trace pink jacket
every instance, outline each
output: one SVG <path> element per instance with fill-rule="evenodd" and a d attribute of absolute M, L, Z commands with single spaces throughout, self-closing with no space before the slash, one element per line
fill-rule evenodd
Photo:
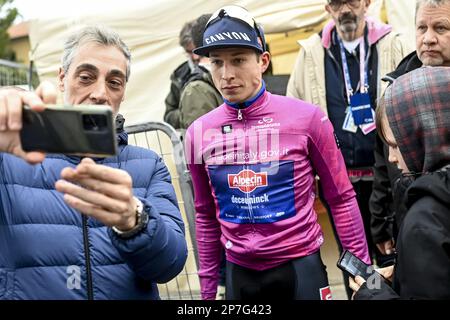
<path fill-rule="evenodd" d="M 242 110 L 240 120 L 238 109 L 224 104 L 195 121 L 187 130 L 186 141 L 186 151 L 189 169 L 192 175 L 195 197 L 197 239 L 200 263 L 199 275 L 203 299 L 214 299 L 217 287 L 221 246 L 225 248 L 228 261 L 250 269 L 261 270 L 275 267 L 296 258 L 312 254 L 318 250 L 323 242 L 323 235 L 314 210 L 315 188 L 315 174 L 319 175 L 344 249 L 348 249 L 366 262 L 370 263 L 362 220 L 352 186 L 348 178 L 344 162 L 336 142 L 331 123 L 318 107 L 296 99 L 265 93 L 250 106 Z"/>

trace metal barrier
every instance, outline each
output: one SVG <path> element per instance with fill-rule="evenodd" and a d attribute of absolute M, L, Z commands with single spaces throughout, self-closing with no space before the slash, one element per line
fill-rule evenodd
<path fill-rule="evenodd" d="M 6 60 L 0 59 L 0 86 L 11 86 L 16 85 L 23 86 L 27 86 L 29 83 L 30 74 L 28 66 L 23 64 L 13 62 Z M 37 86 L 39 82 L 37 74 L 33 67 L 32 80 L 33 86 Z"/>
<path fill-rule="evenodd" d="M 138 146 L 150 149 L 156 152 L 161 156 L 170 172 L 177 197 L 179 206 L 186 226 L 186 238 L 188 245 L 188 258 L 185 266 L 182 272 L 174 279 L 166 284 L 158 285 L 160 291 L 161 299 L 192 300 L 200 299 L 200 289 L 198 275 L 198 252 L 196 243 L 195 228 L 195 214 L 193 192 L 191 177 L 186 165 L 183 145 L 178 134 L 170 125 L 160 122 L 148 122 L 148 123 L 130 126 L 125 128 L 129 135 L 129 144 Z"/>
<path fill-rule="evenodd" d="M 5 60 L 0 60 L 0 86 L 15 85 L 23 85 L 28 83 L 28 70 L 26 66 L 21 64 L 15 63 Z"/>

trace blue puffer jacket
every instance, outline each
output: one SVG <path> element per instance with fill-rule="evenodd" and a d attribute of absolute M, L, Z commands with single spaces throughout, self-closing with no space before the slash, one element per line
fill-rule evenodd
<path fill-rule="evenodd" d="M 132 176 L 134 195 L 143 202 L 150 217 L 147 229 L 135 237 L 127 240 L 120 239 L 105 225 L 70 208 L 64 203 L 62 194 L 56 191 L 54 185 L 64 167 L 76 167 L 81 158 L 50 154 L 42 164 L 31 166 L 22 160 L 8 154 L 0 154 L 0 299 L 159 299 L 156 283 L 166 282 L 176 276 L 183 268 L 187 255 L 184 226 L 177 203 L 169 172 L 159 156 L 152 151 L 127 145 L 127 135 L 123 131 L 119 136 L 119 156 L 102 159 L 97 159 L 97 163 L 127 171 Z"/>

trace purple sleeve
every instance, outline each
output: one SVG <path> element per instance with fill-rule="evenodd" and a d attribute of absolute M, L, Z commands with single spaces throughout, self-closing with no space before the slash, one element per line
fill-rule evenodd
<path fill-rule="evenodd" d="M 320 178 L 326 201 L 329 205 L 339 238 L 344 249 L 349 250 L 365 262 L 371 265 L 365 234 L 363 223 L 353 187 L 349 180 L 344 160 L 338 147 L 334 132 L 333 127 L 327 116 L 318 108 L 313 115 L 309 129 L 310 129 L 309 151 L 313 166 Z"/>
<path fill-rule="evenodd" d="M 196 137 L 192 135 L 193 127 L 191 126 L 187 132 L 186 137 L 186 158 L 188 162 L 188 168 L 191 173 L 194 191 L 194 199 L 196 215 L 196 238 L 198 249 L 200 267 L 199 272 L 202 299 L 209 300 L 214 300 L 216 296 L 219 275 L 219 271 L 221 256 L 221 245 L 220 240 L 221 232 L 219 222 L 216 217 L 216 209 L 208 175 L 201 155 L 202 141 L 195 141 L 190 137 Z"/>

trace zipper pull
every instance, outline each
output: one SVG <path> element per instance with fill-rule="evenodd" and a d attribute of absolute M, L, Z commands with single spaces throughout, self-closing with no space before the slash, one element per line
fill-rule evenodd
<path fill-rule="evenodd" d="M 238 109 L 238 116 L 237 118 L 240 122 L 243 118 L 241 109 Z"/>

